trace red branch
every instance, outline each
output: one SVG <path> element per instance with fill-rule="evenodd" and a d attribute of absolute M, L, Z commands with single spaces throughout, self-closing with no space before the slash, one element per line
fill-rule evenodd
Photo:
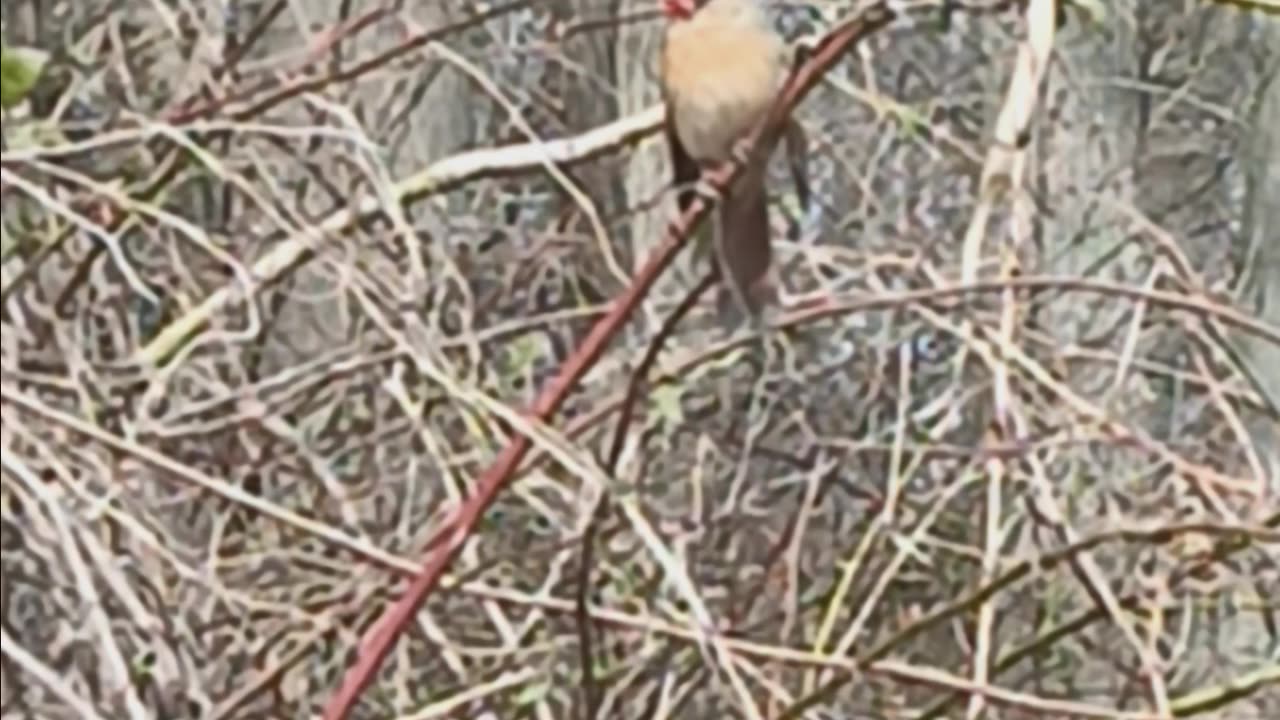
<path fill-rule="evenodd" d="M 422 568 L 397 602 L 377 621 L 362 640 L 358 658 L 325 709 L 323 720 L 342 720 L 380 668 L 393 645 L 436 584 L 480 518 L 532 448 L 530 438 L 518 433 L 477 481 L 475 493 L 458 510 L 448 527 L 434 541 Z M 668 266 L 711 206 L 699 195 L 685 213 L 668 227 L 664 240 L 629 287 L 613 302 L 609 310 L 537 398 L 527 415 L 539 421 L 549 420 L 584 374 L 591 368 L 664 269 Z M 887 25 L 896 16 L 881 1 L 826 35 L 807 60 L 793 72 L 769 116 L 754 130 L 749 140 L 754 144 L 776 133 L 782 122 L 816 84 L 854 43 Z M 735 163 L 731 163 L 706 175 L 706 181 L 722 192 L 741 170 Z"/>

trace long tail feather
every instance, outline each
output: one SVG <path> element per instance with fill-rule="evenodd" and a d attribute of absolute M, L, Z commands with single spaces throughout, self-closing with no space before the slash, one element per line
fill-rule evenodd
<path fill-rule="evenodd" d="M 725 302 L 730 302 L 753 317 L 758 317 L 764 306 L 774 300 L 769 272 L 771 261 L 770 228 L 764 178 L 761 173 L 749 173 L 725 197 L 720 207 L 716 237 L 717 253 L 724 289 L 721 299 L 723 311 Z"/>

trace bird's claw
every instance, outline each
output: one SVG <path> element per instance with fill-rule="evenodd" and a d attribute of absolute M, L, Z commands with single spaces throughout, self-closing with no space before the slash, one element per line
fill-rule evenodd
<path fill-rule="evenodd" d="M 693 188 L 696 194 L 705 200 L 710 203 L 715 203 L 720 201 L 722 197 L 722 192 L 715 186 L 704 178 L 700 178 L 695 184 Z"/>
<path fill-rule="evenodd" d="M 814 54 L 816 49 L 820 42 L 820 38 L 816 35 L 806 35 L 797 39 L 794 45 L 794 49 L 791 60 L 793 70 L 797 70 L 807 62 Z"/>
<path fill-rule="evenodd" d="M 746 165 L 750 162 L 755 144 L 749 139 L 743 138 L 736 141 L 731 148 L 731 155 L 733 160 L 740 165 Z"/>

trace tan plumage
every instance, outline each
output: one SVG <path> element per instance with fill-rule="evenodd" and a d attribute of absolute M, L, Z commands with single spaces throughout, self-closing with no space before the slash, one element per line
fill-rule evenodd
<path fill-rule="evenodd" d="M 678 197 L 681 210 L 686 209 L 694 197 L 688 187 L 696 182 L 703 168 L 717 166 L 732 158 L 735 144 L 744 138 L 770 109 L 786 73 L 786 45 L 772 27 L 758 0 L 711 0 L 695 11 L 696 0 L 663 0 L 669 20 L 661 60 L 662 89 L 668 110 L 667 135 L 671 147 L 675 180 L 684 187 Z M 760 153 L 724 196 L 719 208 L 714 243 L 721 276 L 731 297 L 722 296 L 722 302 L 737 299 L 754 316 L 774 297 L 769 274 L 771 255 L 765 174 L 767 153 Z"/>

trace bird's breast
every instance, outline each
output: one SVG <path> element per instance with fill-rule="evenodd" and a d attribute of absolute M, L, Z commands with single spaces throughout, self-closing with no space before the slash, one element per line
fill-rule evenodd
<path fill-rule="evenodd" d="M 676 133 L 690 155 L 701 162 L 720 162 L 729 158 L 734 141 L 745 135 L 771 106 L 782 79 L 783 66 L 780 60 L 783 47 L 779 38 L 767 30 L 739 27 L 701 27 L 691 22 L 669 30 L 663 57 L 664 88 Z"/>

